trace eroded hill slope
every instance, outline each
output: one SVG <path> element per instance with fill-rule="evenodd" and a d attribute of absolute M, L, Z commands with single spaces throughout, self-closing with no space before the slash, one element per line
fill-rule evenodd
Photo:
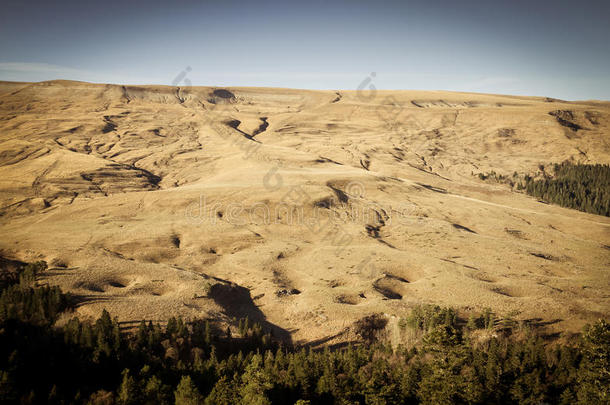
<path fill-rule="evenodd" d="M 367 93 L 254 88 L 227 88 L 99 85 L 77 82 L 57 81 L 29 84 L 0 83 L 0 246 L 3 256 L 30 261 L 44 259 L 52 264 L 47 281 L 81 297 L 80 314 L 96 316 L 105 307 L 126 323 L 180 314 L 187 317 L 212 317 L 228 323 L 245 315 L 294 340 L 341 339 L 349 325 L 373 312 L 400 317 L 411 304 L 429 301 L 465 309 L 489 307 L 501 314 L 550 323 L 555 330 L 577 331 L 583 324 L 609 312 L 610 219 L 541 203 L 504 184 L 480 180 L 477 174 L 492 171 L 507 176 L 541 173 L 540 166 L 567 160 L 586 163 L 610 163 L 610 103 L 571 103 L 552 99 L 443 92 L 404 91 Z"/>

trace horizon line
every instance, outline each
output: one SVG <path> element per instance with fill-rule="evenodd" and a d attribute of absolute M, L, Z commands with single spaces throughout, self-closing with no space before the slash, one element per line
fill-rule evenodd
<path fill-rule="evenodd" d="M 192 84 L 181 86 L 169 84 L 162 84 L 146 83 L 138 84 L 116 83 L 76 80 L 60 78 L 52 79 L 38 81 L 17 81 L 0 79 L 0 83 L 29 84 L 36 84 L 58 82 L 66 82 L 81 83 L 93 85 L 128 86 L 134 86 L 150 87 L 157 86 L 179 88 L 186 88 L 190 87 L 197 88 L 234 88 L 257 89 L 273 89 L 284 90 L 307 91 L 326 91 L 331 92 L 335 91 L 352 92 L 360 91 L 356 89 L 324 88 L 306 88 L 290 87 L 268 86 L 254 86 L 232 85 L 225 86 Z M 443 92 L 461 94 L 468 94 L 492 96 L 509 97 L 539 98 L 552 100 L 554 102 L 563 102 L 567 103 L 576 102 L 595 102 L 610 103 L 610 99 L 561 99 L 554 97 L 539 95 L 509 94 L 497 93 L 490 93 L 471 91 L 463 91 L 440 89 L 398 89 L 376 88 L 375 91 L 390 92 Z"/>

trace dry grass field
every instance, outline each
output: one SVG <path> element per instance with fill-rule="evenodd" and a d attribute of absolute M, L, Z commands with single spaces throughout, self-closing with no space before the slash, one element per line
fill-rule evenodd
<path fill-rule="evenodd" d="M 27 261 L 46 260 L 50 265 L 44 280 L 79 297 L 78 315 L 97 317 L 105 307 L 127 327 L 142 319 L 164 320 L 175 314 L 188 318 L 210 317 L 225 324 L 245 315 L 273 329 L 276 335 L 297 342 L 333 342 L 348 338 L 350 325 L 367 315 L 380 312 L 396 321 L 414 304 L 429 303 L 454 306 L 464 312 L 489 307 L 498 314 L 545 325 L 550 332 L 577 332 L 586 323 L 610 314 L 610 219 L 540 202 L 505 183 L 479 179 L 478 174 L 493 172 L 508 177 L 541 174 L 544 166 L 559 162 L 610 163 L 610 102 L 571 102 L 545 98 L 428 91 L 312 91 L 268 88 L 231 88 L 105 85 L 66 81 L 35 83 L 0 83 L 0 248 L 2 257 Z"/>

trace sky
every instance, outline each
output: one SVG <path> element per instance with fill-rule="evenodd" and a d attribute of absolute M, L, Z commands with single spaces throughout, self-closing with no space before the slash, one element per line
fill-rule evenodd
<path fill-rule="evenodd" d="M 229 0 L 203 1 L 113 1 L 53 1 L 3 0 L 0 10 L 0 80 L 27 81 L 66 79 L 103 83 L 232 86 L 262 86 L 316 89 L 356 89 L 367 80 L 378 89 L 406 89 L 443 90 L 555 97 L 568 100 L 591 99 L 610 100 L 610 1 L 519 0 L 404 1 L 270 1 L 240 2 Z"/>

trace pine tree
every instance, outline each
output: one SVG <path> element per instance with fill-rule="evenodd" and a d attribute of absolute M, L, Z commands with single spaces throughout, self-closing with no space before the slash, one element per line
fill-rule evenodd
<path fill-rule="evenodd" d="M 148 328 L 145 321 L 143 320 L 142 320 L 139 325 L 136 334 L 136 344 L 138 348 L 143 348 L 146 346 L 148 338 Z"/>
<path fill-rule="evenodd" d="M 233 405 L 239 402 L 239 397 L 235 395 L 236 391 L 234 384 L 229 380 L 227 376 L 222 376 L 216 383 L 208 396 L 205 401 L 205 405 Z"/>
<path fill-rule="evenodd" d="M 204 338 L 205 344 L 209 346 L 211 344 L 212 340 L 212 335 L 211 328 L 210 324 L 208 320 L 206 320 L 204 326 Z"/>
<path fill-rule="evenodd" d="M 266 396 L 266 391 L 273 387 L 270 377 L 266 374 L 262 368 L 262 359 L 261 355 L 257 353 L 252 358 L 250 362 L 246 368 L 242 377 L 242 386 L 240 390 L 243 404 L 260 405 L 272 404 Z"/>
<path fill-rule="evenodd" d="M 131 405 L 139 403 L 139 398 L 138 387 L 135 380 L 130 374 L 129 370 L 125 369 L 122 374 L 123 378 L 120 386 L 118 392 L 118 403 L 122 405 Z"/>
<path fill-rule="evenodd" d="M 178 329 L 177 321 L 175 317 L 171 317 L 168 321 L 166 327 L 166 335 L 171 339 Z"/>
<path fill-rule="evenodd" d="M 175 405 L 198 405 L 203 402 L 203 398 L 196 386 L 193 382 L 190 376 L 186 375 L 187 376 L 183 376 L 174 393 L 175 399 Z"/>
<path fill-rule="evenodd" d="M 98 390 L 90 396 L 88 402 L 87 400 L 87 405 L 114 405 L 115 403 L 114 393 L 103 390 Z M 79 403 L 81 402 L 75 399 L 74 403 Z"/>
<path fill-rule="evenodd" d="M 605 404 L 610 404 L 610 324 L 601 320 L 587 328 L 582 337 L 582 348 L 584 356 L 579 372 L 579 386 L 577 394 L 579 403 L 584 404 L 594 403 Z"/>
<path fill-rule="evenodd" d="M 17 396 L 15 390 L 15 385 L 13 380 L 11 374 L 7 371 L 0 370 L 0 402 L 10 403 L 11 401 L 15 401 Z"/>
<path fill-rule="evenodd" d="M 474 314 L 470 314 L 468 320 L 466 327 L 468 330 L 472 331 L 478 329 L 477 320 L 477 316 L 476 318 Z"/>
<path fill-rule="evenodd" d="M 162 383 L 162 382 L 158 377 L 154 375 L 148 379 L 144 388 L 144 396 L 146 404 L 155 405 L 169 404 L 169 397 L 171 392 L 170 387 Z"/>

